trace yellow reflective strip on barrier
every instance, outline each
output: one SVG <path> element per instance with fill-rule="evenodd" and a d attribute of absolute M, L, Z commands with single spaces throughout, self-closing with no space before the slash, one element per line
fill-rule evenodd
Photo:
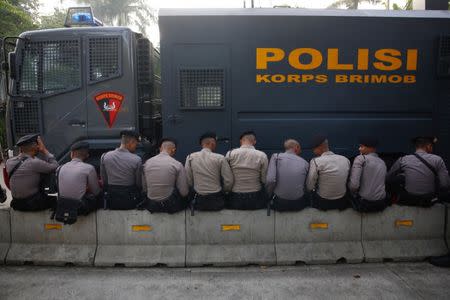
<path fill-rule="evenodd" d="M 396 220 L 395 223 L 396 227 L 404 226 L 407 227 L 412 227 L 413 225 L 413 220 Z"/>
<path fill-rule="evenodd" d="M 61 230 L 62 228 L 62 224 L 45 224 L 44 226 L 45 230 Z"/>
<path fill-rule="evenodd" d="M 240 231 L 240 225 L 236 224 L 223 224 L 225 225 L 221 225 L 222 232 L 223 231 Z"/>
<path fill-rule="evenodd" d="M 328 223 L 310 223 L 310 229 L 328 229 Z"/>
<path fill-rule="evenodd" d="M 132 231 L 136 232 L 145 231 L 151 231 L 153 229 L 152 226 L 148 225 L 132 225 L 131 228 L 132 226 Z"/>

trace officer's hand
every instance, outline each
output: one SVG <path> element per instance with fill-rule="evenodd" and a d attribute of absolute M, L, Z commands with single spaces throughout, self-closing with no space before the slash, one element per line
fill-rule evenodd
<path fill-rule="evenodd" d="M 37 141 L 38 145 L 39 152 L 44 153 L 42 154 L 47 154 L 49 153 L 42 140 L 41 137 L 38 137 Z"/>

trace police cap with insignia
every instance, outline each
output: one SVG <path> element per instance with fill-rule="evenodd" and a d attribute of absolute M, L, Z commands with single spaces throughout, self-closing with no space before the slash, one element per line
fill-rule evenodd
<path fill-rule="evenodd" d="M 75 143 L 74 143 L 71 148 L 71 151 L 84 150 L 89 150 L 90 146 L 88 142 L 84 141 L 80 141 Z"/>
<path fill-rule="evenodd" d="M 177 147 L 177 143 L 176 139 L 168 137 L 164 138 L 162 138 L 159 142 L 158 147 L 161 147 L 164 142 L 172 142 L 175 146 L 176 147 Z"/>
<path fill-rule="evenodd" d="M 240 140 L 245 136 L 251 135 L 255 137 L 256 139 L 256 133 L 253 131 L 247 131 L 243 132 L 240 136 Z"/>
<path fill-rule="evenodd" d="M 364 136 L 359 138 L 359 144 L 363 145 L 367 147 L 376 148 L 378 146 L 379 142 L 377 138 L 368 136 Z"/>
<path fill-rule="evenodd" d="M 212 138 L 216 140 L 217 140 L 217 136 L 215 132 L 207 132 L 203 134 L 202 134 L 199 139 L 199 143 L 201 144 L 204 139 Z"/>
<path fill-rule="evenodd" d="M 311 141 L 311 148 L 313 149 L 318 147 L 323 144 L 323 143 L 327 141 L 327 137 L 323 135 L 317 135 L 313 137 Z"/>
<path fill-rule="evenodd" d="M 437 137 L 433 136 L 418 136 L 416 137 L 415 137 L 411 140 L 413 144 L 417 147 L 424 146 L 429 144 L 434 145 L 438 141 Z"/>
<path fill-rule="evenodd" d="M 22 137 L 17 141 L 16 146 L 23 146 L 28 145 L 33 143 L 37 143 L 37 140 L 39 136 L 39 134 L 29 134 Z"/>
<path fill-rule="evenodd" d="M 124 130 L 120 132 L 120 136 L 121 138 L 125 136 L 126 137 L 130 137 L 134 138 L 139 141 L 140 140 L 140 136 L 138 132 L 131 130 Z"/>

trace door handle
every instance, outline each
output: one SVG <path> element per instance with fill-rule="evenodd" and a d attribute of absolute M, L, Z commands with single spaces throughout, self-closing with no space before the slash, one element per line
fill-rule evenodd
<path fill-rule="evenodd" d="M 86 122 L 78 120 L 70 120 L 69 123 L 70 126 L 75 127 L 84 127 L 86 126 Z"/>

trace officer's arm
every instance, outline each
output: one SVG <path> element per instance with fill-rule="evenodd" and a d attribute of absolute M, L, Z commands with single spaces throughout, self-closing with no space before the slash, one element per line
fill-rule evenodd
<path fill-rule="evenodd" d="M 181 196 L 183 197 L 187 196 L 189 192 L 189 188 L 186 176 L 186 172 L 182 164 L 180 164 L 180 166 L 177 178 L 176 183 L 177 188 Z"/>
<path fill-rule="evenodd" d="M 317 165 L 313 162 L 315 161 L 311 161 L 307 178 L 306 183 L 306 187 L 307 191 L 311 191 L 315 189 L 316 183 L 318 179 L 318 174 L 316 166 Z"/>
<path fill-rule="evenodd" d="M 186 159 L 185 165 L 186 175 L 188 183 L 189 186 L 193 186 L 193 177 L 191 165 L 191 158 L 189 154 Z"/>
<path fill-rule="evenodd" d="M 45 158 L 45 160 L 41 159 L 34 159 L 30 160 L 30 164 L 33 169 L 34 170 L 39 173 L 48 174 L 53 172 L 57 169 L 59 165 L 58 163 L 52 154 L 47 154 Z"/>
<path fill-rule="evenodd" d="M 444 161 L 443 161 L 441 157 L 438 163 L 437 173 L 438 171 L 439 180 L 441 188 L 449 188 L 450 186 L 450 179 L 449 174 Z"/>
<path fill-rule="evenodd" d="M 260 175 L 260 179 L 261 183 L 265 184 L 266 183 L 266 179 L 268 167 L 268 160 L 266 155 L 264 153 L 264 155 L 262 159 Z"/>
<path fill-rule="evenodd" d="M 100 162 L 100 176 L 102 180 L 103 187 L 106 187 L 108 183 L 108 181 L 106 169 L 104 164 L 104 160 L 105 154 L 102 154 Z"/>
<path fill-rule="evenodd" d="M 353 165 L 351 169 L 349 181 L 348 186 L 351 192 L 356 194 L 360 186 L 361 174 L 362 174 L 364 158 L 363 158 L 361 154 L 354 159 Z"/>
<path fill-rule="evenodd" d="M 222 157 L 221 162 L 221 174 L 223 181 L 223 189 L 226 193 L 227 192 L 231 191 L 234 183 L 234 177 L 230 167 L 226 159 Z"/>
<path fill-rule="evenodd" d="M 266 178 L 266 189 L 268 194 L 271 195 L 272 195 L 276 185 L 276 156 L 274 153 L 271 158 L 269 163 L 268 170 Z"/>
<path fill-rule="evenodd" d="M 142 186 L 142 161 L 139 157 L 139 161 L 137 162 L 137 166 L 135 172 L 135 181 L 136 185 L 140 190 Z"/>
<path fill-rule="evenodd" d="M 88 175 L 88 188 L 90 192 L 96 196 L 101 193 L 101 189 L 98 182 L 98 177 L 94 167 L 92 167 Z"/>
<path fill-rule="evenodd" d="M 397 175 L 402 171 L 401 166 L 401 159 L 403 158 L 399 158 L 394 164 L 391 168 L 387 174 L 386 181 L 389 181 L 387 182 L 394 180 Z"/>

